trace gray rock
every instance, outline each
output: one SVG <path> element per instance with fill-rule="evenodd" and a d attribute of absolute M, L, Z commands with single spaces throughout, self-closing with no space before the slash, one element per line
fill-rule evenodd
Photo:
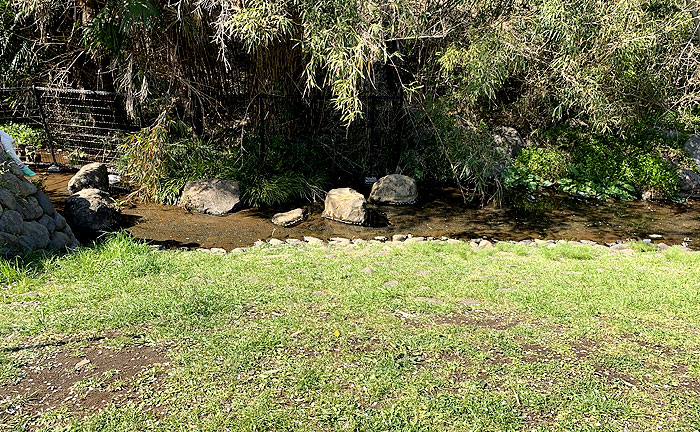
<path fill-rule="evenodd" d="M 22 233 L 22 225 L 24 221 L 22 215 L 18 211 L 14 210 L 5 210 L 0 218 L 0 232 L 4 232 L 12 234 L 19 235 Z"/>
<path fill-rule="evenodd" d="M 179 205 L 190 210 L 220 216 L 235 211 L 241 207 L 241 195 L 239 183 L 218 179 L 210 179 L 208 180 L 196 181 L 188 183 L 184 188 Z"/>
<path fill-rule="evenodd" d="M 694 171 L 684 168 L 682 168 L 679 173 L 678 184 L 679 190 L 681 194 L 692 197 L 700 197 L 700 175 Z"/>
<path fill-rule="evenodd" d="M 93 235 L 116 227 L 119 219 L 119 210 L 114 204 L 111 198 L 107 192 L 97 189 L 84 189 L 70 196 L 66 202 L 66 214 L 73 228 L 80 232 Z"/>
<path fill-rule="evenodd" d="M 47 195 L 43 191 L 38 191 L 35 195 L 35 197 L 42 210 L 44 214 L 50 216 L 54 216 L 55 211 L 51 201 Z"/>
<path fill-rule="evenodd" d="M 109 183 L 106 164 L 95 162 L 83 166 L 71 179 L 68 184 L 68 190 L 71 194 L 75 194 L 84 189 L 98 189 L 104 191 L 108 191 Z"/>
<path fill-rule="evenodd" d="M 279 226 L 287 227 L 292 226 L 304 220 L 306 215 L 305 211 L 301 207 L 287 212 L 275 214 L 272 218 L 272 223 Z"/>
<path fill-rule="evenodd" d="M 50 240 L 50 234 L 46 228 L 38 222 L 34 221 L 24 221 L 22 227 L 22 233 L 19 237 L 19 242 L 24 248 L 25 252 L 46 248 L 49 244 Z"/>
<path fill-rule="evenodd" d="M 304 244 L 305 243 L 301 240 L 293 238 L 286 239 L 286 241 L 287 244 L 296 246 Z"/>
<path fill-rule="evenodd" d="M 689 138 L 684 145 L 684 149 L 693 160 L 696 164 L 696 168 L 700 169 L 700 135 L 694 135 Z"/>
<path fill-rule="evenodd" d="M 54 233 L 55 230 L 56 232 L 56 226 L 55 222 L 54 217 L 45 214 L 38 219 L 39 223 L 46 227 L 50 234 Z"/>
<path fill-rule="evenodd" d="M 525 143 L 518 131 L 511 127 L 499 127 L 494 130 L 493 138 L 497 148 L 502 153 L 504 157 L 510 160 L 518 156 L 521 151 L 525 147 Z"/>
<path fill-rule="evenodd" d="M 66 219 L 60 214 L 57 212 L 55 212 L 54 217 L 55 229 L 58 230 L 63 230 L 67 225 Z"/>
<path fill-rule="evenodd" d="M 279 239 L 273 238 L 269 240 L 268 243 L 273 246 L 280 246 L 284 244 L 285 244 L 285 242 Z"/>
<path fill-rule="evenodd" d="M 225 249 L 221 248 L 211 248 L 210 250 L 212 254 L 223 255 L 227 253 L 227 252 Z"/>
<path fill-rule="evenodd" d="M 37 188 L 31 183 L 29 181 L 10 172 L 5 172 L 0 175 L 0 187 L 5 188 L 16 197 L 24 197 L 35 194 L 37 192 Z"/>
<path fill-rule="evenodd" d="M 320 239 L 315 237 L 309 236 L 304 236 L 303 239 L 306 242 L 310 244 L 322 244 L 323 242 L 324 241 Z"/>
<path fill-rule="evenodd" d="M 34 196 L 30 196 L 25 199 L 18 200 L 18 210 L 22 215 L 25 220 L 32 220 L 40 218 L 44 214 L 42 209 L 37 200 Z"/>
<path fill-rule="evenodd" d="M 62 232 L 58 231 L 54 232 L 50 239 L 50 242 L 48 248 L 53 251 L 60 252 L 64 252 L 70 247 L 71 243 L 70 236 Z"/>
<path fill-rule="evenodd" d="M 336 221 L 350 224 L 361 225 L 365 223 L 367 219 L 366 201 L 363 195 L 356 191 L 350 188 L 339 188 L 329 191 L 325 199 L 325 206 L 322 217 Z"/>
<path fill-rule="evenodd" d="M 16 235 L 5 232 L 0 232 L 0 255 L 7 256 L 15 255 L 23 253 L 24 249 L 20 243 L 19 244 L 19 239 Z"/>
<path fill-rule="evenodd" d="M 17 203 L 15 197 L 9 190 L 0 187 L 0 205 L 2 205 L 4 209 L 17 210 Z"/>
<path fill-rule="evenodd" d="M 406 240 L 407 238 L 407 236 L 402 234 L 394 234 L 396 235 L 392 235 L 392 241 L 395 242 L 402 242 Z"/>
<path fill-rule="evenodd" d="M 397 174 L 394 174 L 383 177 L 373 185 L 368 201 L 383 204 L 390 204 L 394 205 L 409 204 L 415 203 L 418 197 L 417 184 L 413 178 L 406 176 Z"/>

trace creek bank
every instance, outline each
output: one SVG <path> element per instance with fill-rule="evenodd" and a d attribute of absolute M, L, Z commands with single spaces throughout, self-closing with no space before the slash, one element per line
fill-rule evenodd
<path fill-rule="evenodd" d="M 666 244 L 682 244 L 686 238 L 697 240 L 700 235 L 700 202 L 690 200 L 684 203 L 642 202 L 603 202 L 551 193 L 545 194 L 534 203 L 526 201 L 506 203 L 501 207 L 482 207 L 477 204 L 464 204 L 458 188 L 423 189 L 420 200 L 413 206 L 377 206 L 367 202 L 367 209 L 384 211 L 391 224 L 384 226 L 360 226 L 338 223 L 321 217 L 324 207 L 321 202 L 303 207 L 308 213 L 306 219 L 290 227 L 277 226 L 270 221 L 275 214 L 290 208 L 255 209 L 247 208 L 225 216 L 216 216 L 189 212 L 182 208 L 152 203 L 132 202 L 121 207 L 120 226 L 137 238 L 170 247 L 205 248 L 219 247 L 228 250 L 253 245 L 258 239 L 283 238 L 308 238 L 327 239 L 332 237 L 371 240 L 375 237 L 388 237 L 412 233 L 416 236 L 439 238 L 443 236 L 462 240 L 483 237 L 505 241 L 539 238 L 547 240 L 565 239 L 574 240 L 590 239 L 599 243 L 613 243 L 621 239 L 644 239 L 654 234 L 662 235 Z M 39 174 L 51 199 L 60 211 L 67 196 L 66 185 L 72 175 L 63 173 L 56 174 L 43 172 Z M 124 195 L 114 195 L 118 200 Z"/>

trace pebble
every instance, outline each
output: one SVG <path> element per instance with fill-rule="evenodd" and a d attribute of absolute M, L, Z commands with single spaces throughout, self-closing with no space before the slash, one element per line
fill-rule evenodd
<path fill-rule="evenodd" d="M 221 248 L 211 248 L 210 251 L 211 253 L 216 254 L 222 255 L 227 253 L 227 251 L 225 249 Z"/>
<path fill-rule="evenodd" d="M 624 243 L 618 243 L 610 246 L 611 251 L 612 250 L 616 250 L 617 251 L 630 249 L 630 247 L 628 244 Z"/>
<path fill-rule="evenodd" d="M 334 237 L 329 239 L 329 244 L 344 246 L 348 245 L 351 243 L 350 239 L 339 237 Z"/>
<path fill-rule="evenodd" d="M 309 236 L 304 236 L 303 239 L 306 242 L 310 244 L 320 244 L 324 242 L 320 239 L 315 237 Z"/>
<path fill-rule="evenodd" d="M 273 238 L 269 240 L 268 243 L 273 246 L 280 246 L 284 244 L 285 244 L 285 242 L 279 239 Z"/>
<path fill-rule="evenodd" d="M 388 238 L 384 236 L 375 236 L 374 239 L 380 242 L 384 242 L 388 240 Z"/>
<path fill-rule="evenodd" d="M 302 240 L 297 239 L 293 238 L 290 238 L 286 240 L 286 243 L 292 245 L 300 245 L 304 243 Z"/>
<path fill-rule="evenodd" d="M 488 240 L 483 240 L 479 243 L 478 247 L 481 249 L 484 249 L 492 247 L 494 245 Z"/>
<path fill-rule="evenodd" d="M 424 237 L 410 237 L 405 240 L 406 243 L 414 243 L 426 241 Z"/>
<path fill-rule="evenodd" d="M 657 234 L 652 234 L 648 236 L 651 239 L 658 240 L 663 238 L 663 235 Z"/>
<path fill-rule="evenodd" d="M 231 251 L 232 254 L 239 254 L 245 252 L 246 249 L 245 248 L 241 248 L 239 247 L 240 248 L 235 248 L 232 250 Z"/>
<path fill-rule="evenodd" d="M 91 360 L 85 359 L 81 361 L 77 363 L 76 362 L 75 368 L 78 369 L 89 364 Z"/>
<path fill-rule="evenodd" d="M 406 240 L 407 236 L 402 234 L 396 234 L 392 236 L 392 241 L 395 242 L 402 242 Z"/>
<path fill-rule="evenodd" d="M 448 238 L 446 241 L 447 244 L 460 244 L 463 242 L 457 239 Z"/>

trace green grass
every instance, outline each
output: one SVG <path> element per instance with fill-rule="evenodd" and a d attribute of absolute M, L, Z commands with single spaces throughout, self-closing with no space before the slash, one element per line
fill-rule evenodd
<path fill-rule="evenodd" d="M 665 430 L 694 431 L 700 427 L 700 253 L 672 249 L 659 254 L 639 245 L 635 254 L 625 255 L 587 246 L 530 247 L 499 244 L 496 248 L 472 251 L 468 244 L 422 243 L 394 246 L 368 244 L 350 247 L 261 247 L 240 254 L 220 256 L 194 252 L 156 252 L 121 235 L 104 244 L 66 257 L 0 265 L 0 383 L 14 383 L 24 372 L 23 367 L 51 352 L 81 352 L 101 331 L 108 336 L 104 342 L 121 347 L 145 343 L 161 348 L 169 347 L 170 366 L 156 367 L 129 383 L 142 391 L 140 399 L 108 404 L 101 410 L 77 415 L 62 407 L 37 415 L 28 410 L 2 417 L 8 402 L 0 398 L 0 431 L 5 420 L 7 430 L 140 431 L 504 431 L 535 430 L 572 431 Z M 116 373 L 110 369 L 93 380 L 76 383 L 74 388 L 109 387 L 107 379 Z M 153 384 L 158 367 L 163 370 Z"/>

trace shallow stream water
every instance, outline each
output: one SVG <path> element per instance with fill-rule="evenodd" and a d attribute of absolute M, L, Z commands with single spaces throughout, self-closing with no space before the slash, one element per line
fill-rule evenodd
<path fill-rule="evenodd" d="M 134 202 L 123 209 L 123 227 L 137 238 L 172 247 L 219 247 L 227 249 L 250 245 L 259 239 L 316 237 L 323 239 L 338 237 L 371 239 L 375 237 L 409 233 L 417 236 L 448 237 L 462 239 L 481 237 L 499 240 L 549 239 L 590 240 L 601 243 L 632 239 L 643 239 L 655 233 L 664 237 L 654 241 L 675 244 L 687 242 L 690 247 L 700 248 L 700 202 L 692 201 L 682 204 L 647 202 L 602 202 L 557 195 L 541 196 L 534 202 L 524 200 L 498 207 L 491 206 L 465 205 L 459 192 L 454 189 L 443 189 L 412 206 L 374 206 L 386 214 L 390 225 L 379 227 L 364 227 L 348 225 L 321 218 L 322 202 L 309 206 L 312 215 L 305 221 L 293 227 L 283 228 L 270 223 L 273 213 L 289 210 L 293 207 L 266 210 L 246 209 L 224 217 L 195 214 L 174 206 Z M 59 173 L 40 173 L 48 194 L 59 211 L 68 195 L 66 185 L 73 174 Z"/>

